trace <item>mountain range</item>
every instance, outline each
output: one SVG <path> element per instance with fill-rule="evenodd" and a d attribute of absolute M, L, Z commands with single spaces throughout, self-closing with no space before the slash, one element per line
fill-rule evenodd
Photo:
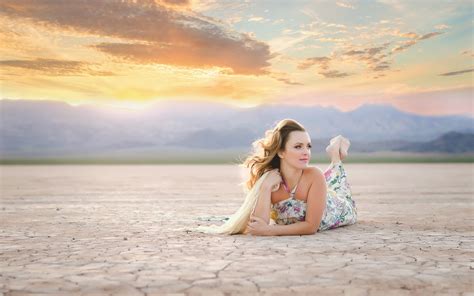
<path fill-rule="evenodd" d="M 303 124 L 311 136 L 315 152 L 322 152 L 331 137 L 341 134 L 352 141 L 351 151 L 367 152 L 386 151 L 462 153 L 474 151 L 474 118 L 460 115 L 444 116 L 423 116 L 399 110 L 390 105 L 376 104 L 366 104 L 352 111 L 344 112 L 332 107 L 310 106 L 296 106 L 268 104 L 250 108 L 238 108 L 220 103 L 175 101 L 162 101 L 142 110 L 125 111 L 118 109 L 89 105 L 73 106 L 63 102 L 49 101 L 11 100 L 4 99 L 0 101 L 0 158 L 23 157 L 36 157 L 56 155 L 89 155 L 113 153 L 138 153 L 145 150 L 156 154 L 162 151 L 199 149 L 208 151 L 226 149 L 249 150 L 252 142 L 260 137 L 278 121 L 285 118 L 292 118 Z"/>

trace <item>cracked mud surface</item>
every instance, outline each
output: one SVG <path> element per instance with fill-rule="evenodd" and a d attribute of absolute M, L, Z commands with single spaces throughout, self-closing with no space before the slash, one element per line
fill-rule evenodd
<path fill-rule="evenodd" d="M 240 169 L 232 165 L 183 166 L 1 166 L 0 240 L 0 295 L 34 295 L 39 294 L 62 295 L 121 295 L 222 295 L 235 294 L 290 295 L 473 295 L 474 254 L 473 241 L 474 196 L 473 191 L 473 166 L 469 164 L 346 164 L 346 170 L 358 208 L 359 220 L 357 224 L 308 236 L 256 237 L 243 235 L 225 236 L 182 232 L 173 229 L 194 225 L 216 223 L 196 220 L 198 216 L 232 214 L 241 204 L 244 195 L 238 183 L 242 181 Z M 317 164 L 322 170 L 328 165 Z"/>

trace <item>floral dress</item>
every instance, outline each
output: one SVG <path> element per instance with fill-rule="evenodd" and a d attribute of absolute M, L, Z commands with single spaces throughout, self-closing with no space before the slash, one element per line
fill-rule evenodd
<path fill-rule="evenodd" d="M 350 185 L 347 181 L 347 177 L 341 161 L 333 164 L 324 172 L 327 185 L 327 192 L 326 205 L 318 231 L 321 231 L 355 223 L 357 219 L 357 212 L 356 205 L 352 197 Z M 304 221 L 306 214 L 306 202 L 295 198 L 296 187 L 290 194 L 289 198 L 281 201 L 272 205 L 271 218 L 271 224 L 275 224 L 286 225 Z"/>

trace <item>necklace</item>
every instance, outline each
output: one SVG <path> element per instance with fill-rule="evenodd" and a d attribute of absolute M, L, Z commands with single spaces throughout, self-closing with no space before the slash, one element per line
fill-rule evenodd
<path fill-rule="evenodd" d="M 284 178 L 282 177 L 283 182 L 283 186 L 284 186 L 286 192 L 292 194 L 290 193 L 294 193 L 295 189 L 296 189 L 303 174 L 303 170 L 300 176 L 297 181 L 295 186 L 291 192 L 290 191 L 286 182 Z"/>

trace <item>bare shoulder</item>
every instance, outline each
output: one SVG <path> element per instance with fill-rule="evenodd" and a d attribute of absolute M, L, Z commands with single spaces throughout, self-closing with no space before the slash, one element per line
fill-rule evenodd
<path fill-rule="evenodd" d="M 323 177 L 323 173 L 319 168 L 312 166 L 304 169 L 307 174 L 312 177 Z"/>
<path fill-rule="evenodd" d="M 325 181 L 325 178 L 323 173 L 319 168 L 315 167 L 307 167 L 309 168 L 305 168 L 305 172 L 308 174 L 311 184 L 316 183 L 320 183 L 323 181 Z"/>

